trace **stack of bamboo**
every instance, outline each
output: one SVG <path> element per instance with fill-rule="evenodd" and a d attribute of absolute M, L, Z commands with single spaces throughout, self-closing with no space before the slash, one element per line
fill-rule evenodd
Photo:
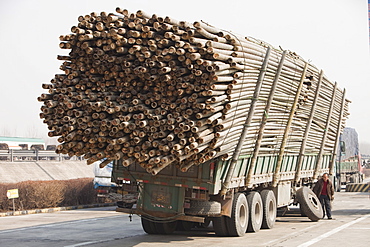
<path fill-rule="evenodd" d="M 133 13 L 117 8 L 117 14 L 93 13 L 78 18 L 79 24 L 71 28 L 72 34 L 60 36 L 60 48 L 71 50 L 68 56 L 57 56 L 64 61 L 60 68 L 65 73 L 55 75 L 50 84 L 43 84 L 43 88 L 50 91 L 38 97 L 43 103 L 41 117 L 50 129 L 49 136 L 59 136 L 57 152 L 85 157 L 90 163 L 103 158 L 108 160 L 122 159 L 124 167 L 137 162 L 154 175 L 170 164 L 178 166 L 184 172 L 192 166 L 217 157 L 230 158 L 237 144 L 253 100 L 257 101 L 242 149 L 241 154 L 250 154 L 254 151 L 257 135 L 261 136 L 259 154 L 276 153 L 281 147 L 288 120 L 292 119 L 285 152 L 298 153 L 300 149 L 320 77 L 318 69 L 310 64 L 304 74 L 306 62 L 294 53 L 289 51 L 283 60 L 283 51 L 276 49 L 265 43 L 251 38 L 240 37 L 230 32 L 218 29 L 202 22 L 189 23 L 147 14 L 141 11 Z M 327 153 L 333 151 L 337 132 L 342 130 L 348 114 L 348 100 L 342 101 L 343 91 L 338 89 L 324 76 L 319 93 L 307 144 L 305 148 L 306 152 L 318 152 L 324 131 L 328 133 L 324 148 Z M 267 118 L 266 107 L 274 79 L 277 83 Z M 261 89 L 256 100 L 255 93 L 257 79 L 264 72 Z M 333 97 L 335 101 L 329 124 L 326 117 Z M 297 95 L 298 103 L 292 117 L 290 113 Z M 262 134 L 260 125 L 264 115 L 266 124 Z M 282 67 L 280 78 L 275 77 L 281 61 Z M 267 70 L 261 69 L 265 59 L 267 63 Z M 267 59 L 267 50 L 271 53 Z"/>

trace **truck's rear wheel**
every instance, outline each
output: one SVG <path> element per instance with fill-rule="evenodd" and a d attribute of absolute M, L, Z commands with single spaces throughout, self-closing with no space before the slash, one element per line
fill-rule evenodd
<path fill-rule="evenodd" d="M 158 233 L 154 224 L 154 222 L 152 222 L 142 217 L 141 220 L 142 226 L 144 231 L 149 234 L 158 234 Z"/>
<path fill-rule="evenodd" d="M 262 192 L 261 190 L 261 195 L 263 206 L 263 217 L 262 224 L 261 228 L 265 229 L 269 229 L 273 228 L 274 225 L 276 220 L 277 209 L 277 205 L 275 196 L 273 191 L 271 190 L 263 190 Z"/>
<path fill-rule="evenodd" d="M 248 224 L 249 214 L 248 205 L 246 197 L 244 193 L 238 193 L 234 195 L 231 217 L 226 217 L 226 222 L 228 229 L 229 235 L 232 236 L 244 236 L 247 229 Z"/>
<path fill-rule="evenodd" d="M 226 216 L 222 216 L 220 217 L 214 217 L 212 221 L 213 223 L 213 227 L 215 232 L 217 236 L 228 236 L 229 234 L 228 229 L 227 231 Z"/>
<path fill-rule="evenodd" d="M 176 230 L 181 231 L 189 231 L 193 228 L 194 224 L 194 222 L 186 221 L 179 220 L 177 223 Z"/>
<path fill-rule="evenodd" d="M 204 223 L 199 223 L 198 227 L 201 228 L 205 228 L 209 227 L 210 223 L 211 223 L 211 219 L 209 217 L 205 217 L 205 219 Z"/>
<path fill-rule="evenodd" d="M 178 221 L 174 221 L 172 222 L 161 223 L 155 222 L 154 224 L 155 228 L 157 232 L 157 233 L 162 234 L 170 234 L 174 232 L 176 228 L 177 222 Z"/>
<path fill-rule="evenodd" d="M 304 186 L 298 190 L 296 195 L 297 197 L 298 202 L 300 203 L 300 207 L 304 214 L 312 221 L 317 221 L 323 217 L 323 214 L 322 207 L 319 200 L 313 191 L 309 188 Z"/>
<path fill-rule="evenodd" d="M 263 210 L 262 201 L 261 197 L 259 193 L 255 191 L 253 191 L 248 194 L 247 198 L 249 209 L 249 222 L 248 226 L 247 231 L 252 232 L 258 232 L 260 229 L 262 224 L 263 214 Z"/>

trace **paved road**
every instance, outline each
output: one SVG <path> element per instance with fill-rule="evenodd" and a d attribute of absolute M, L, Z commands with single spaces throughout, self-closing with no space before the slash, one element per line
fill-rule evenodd
<path fill-rule="evenodd" d="M 172 235 L 150 235 L 143 233 L 139 216 L 133 216 L 132 222 L 127 214 L 117 213 L 114 207 L 76 210 L 41 214 L 4 217 L 0 218 L 0 247 L 35 246 L 39 247 L 46 246 L 77 246 L 121 247 L 126 246 L 288 246 L 297 246 L 301 247 L 319 245 L 327 247 L 334 246 L 347 246 L 366 247 L 370 246 L 370 197 L 368 193 L 343 192 L 337 193 L 333 208 L 334 220 L 322 220 L 313 223 L 306 218 L 299 216 L 298 208 L 294 208 L 283 217 L 279 217 L 274 228 L 269 230 L 262 230 L 257 233 L 247 233 L 244 237 L 236 238 L 229 237 L 225 238 L 216 237 L 211 228 L 187 232 L 177 232 Z"/>

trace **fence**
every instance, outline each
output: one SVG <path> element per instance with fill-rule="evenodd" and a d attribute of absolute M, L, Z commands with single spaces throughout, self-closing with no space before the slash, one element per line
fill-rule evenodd
<path fill-rule="evenodd" d="M 69 157 L 68 155 L 64 154 L 58 154 L 54 152 L 56 151 L 42 150 L 0 150 L 0 161 L 8 161 L 12 162 L 21 161 L 29 161 L 50 160 L 54 160 L 58 161 L 69 160 L 82 160 L 82 157 L 75 157 L 77 156 Z"/>

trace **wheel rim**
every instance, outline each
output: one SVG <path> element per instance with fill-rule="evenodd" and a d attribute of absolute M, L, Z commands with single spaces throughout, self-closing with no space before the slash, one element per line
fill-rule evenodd
<path fill-rule="evenodd" d="M 247 224 L 248 223 L 247 218 L 247 213 L 246 206 L 243 204 L 242 204 L 239 209 L 239 222 L 241 226 L 245 227 Z"/>
<path fill-rule="evenodd" d="M 319 205 L 318 202 L 315 197 L 311 194 L 308 195 L 309 203 L 310 201 L 311 205 L 315 206 L 313 207 L 318 210 L 319 209 Z"/>
<path fill-rule="evenodd" d="M 260 224 L 262 219 L 262 212 L 260 203 L 256 203 L 255 206 L 255 219 L 257 224 Z"/>
<path fill-rule="evenodd" d="M 268 210 L 267 215 L 268 213 L 268 217 L 270 220 L 274 220 L 275 216 L 274 203 L 271 199 L 268 204 Z"/>

